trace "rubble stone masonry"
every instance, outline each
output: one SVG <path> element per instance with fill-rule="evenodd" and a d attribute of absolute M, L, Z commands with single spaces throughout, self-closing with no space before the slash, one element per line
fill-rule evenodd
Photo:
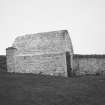
<path fill-rule="evenodd" d="M 92 74 L 95 75 L 93 74 L 98 75 L 105 75 L 105 55 L 77 55 L 75 54 L 73 58 L 73 71 L 74 71 L 76 75 L 90 75 Z"/>
<path fill-rule="evenodd" d="M 41 74 L 50 75 L 58 75 L 67 76 L 67 67 L 66 52 L 69 52 L 70 56 L 70 58 L 69 58 L 71 62 L 70 61 L 71 64 L 72 60 L 73 50 L 71 40 L 67 30 L 59 30 L 61 31 L 56 31 L 40 33 L 28 35 L 20 36 L 16 38 L 12 46 L 12 47 L 7 48 L 6 50 L 7 64 L 7 68 L 8 72 L 12 72 L 29 73 Z M 70 68 L 72 68 L 71 66 Z"/>

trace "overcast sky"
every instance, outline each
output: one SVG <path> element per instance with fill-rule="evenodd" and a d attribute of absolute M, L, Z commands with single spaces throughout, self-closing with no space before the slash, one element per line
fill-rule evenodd
<path fill-rule="evenodd" d="M 105 54 L 105 0 L 0 0 L 0 54 L 5 54 L 5 49 L 10 46 L 11 46 L 13 42 L 16 37 L 21 35 L 34 33 L 41 32 L 52 31 L 66 29 L 69 31 L 71 39 L 73 44 L 74 50 L 75 53 L 84 54 Z"/>

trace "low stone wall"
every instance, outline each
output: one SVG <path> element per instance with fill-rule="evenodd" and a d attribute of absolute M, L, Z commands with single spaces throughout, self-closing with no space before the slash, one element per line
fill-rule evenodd
<path fill-rule="evenodd" d="M 104 75 L 105 73 L 105 55 L 78 55 L 74 54 L 73 57 L 73 72 L 77 75 L 85 75 L 89 74 Z"/>
<path fill-rule="evenodd" d="M 6 72 L 7 70 L 6 60 L 6 56 L 4 55 L 0 55 L 0 72 Z"/>

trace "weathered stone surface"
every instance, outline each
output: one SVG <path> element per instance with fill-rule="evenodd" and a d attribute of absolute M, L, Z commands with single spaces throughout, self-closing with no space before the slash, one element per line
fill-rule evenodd
<path fill-rule="evenodd" d="M 7 66 L 8 72 L 15 72 L 28 73 L 43 74 L 54 75 L 58 75 L 67 76 L 66 53 L 67 52 L 69 52 L 71 56 L 70 55 L 70 60 L 72 63 L 72 57 L 73 51 L 72 44 L 68 33 L 66 30 L 62 30 L 60 31 L 56 31 L 40 33 L 28 35 L 20 36 L 16 38 L 11 48 L 8 48 L 6 53 L 7 57 Z"/>
<path fill-rule="evenodd" d="M 58 75 L 65 75 L 65 76 L 67 75 L 65 69 L 66 71 L 66 63 L 65 54 L 63 53 L 59 54 L 44 54 L 40 55 L 26 56 L 16 56 L 16 62 L 15 60 L 16 64 L 15 67 L 16 71 L 14 72 L 19 72 L 30 73 L 43 74 Z"/>
<path fill-rule="evenodd" d="M 100 74 L 105 75 L 105 55 L 79 55 L 73 54 L 73 50 L 72 45 L 68 32 L 66 30 L 62 30 L 60 31 L 56 31 L 40 33 L 28 35 L 20 36 L 16 38 L 12 46 L 6 49 L 7 67 L 8 72 L 12 72 L 29 73 L 41 74 L 50 75 L 55 75 L 70 76 L 70 72 L 72 75 L 73 71 L 76 75 L 96 74 Z"/>
<path fill-rule="evenodd" d="M 62 31 L 58 31 L 48 32 L 40 33 L 29 35 L 21 36 L 17 37 L 14 43 L 13 42 L 13 47 L 18 49 L 19 50 L 15 53 L 18 54 L 42 54 L 49 53 L 47 54 L 52 53 L 56 53 L 68 51 L 71 53 L 73 53 L 72 45 L 71 42 L 68 32 L 65 30 L 60 30 Z"/>
<path fill-rule="evenodd" d="M 92 55 L 88 56 L 90 55 L 87 56 L 83 55 L 82 54 L 80 58 L 79 56 L 73 59 L 73 69 L 76 74 L 76 75 L 80 75 L 93 74 L 105 75 L 105 56 L 99 55 L 94 55 L 96 56 Z"/>

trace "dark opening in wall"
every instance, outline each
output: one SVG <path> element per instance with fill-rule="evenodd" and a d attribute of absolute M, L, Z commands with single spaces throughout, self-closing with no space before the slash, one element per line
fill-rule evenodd
<path fill-rule="evenodd" d="M 66 57 L 67 69 L 67 73 L 68 77 L 71 77 L 72 75 L 71 62 L 71 57 L 69 52 L 66 52 Z"/>

